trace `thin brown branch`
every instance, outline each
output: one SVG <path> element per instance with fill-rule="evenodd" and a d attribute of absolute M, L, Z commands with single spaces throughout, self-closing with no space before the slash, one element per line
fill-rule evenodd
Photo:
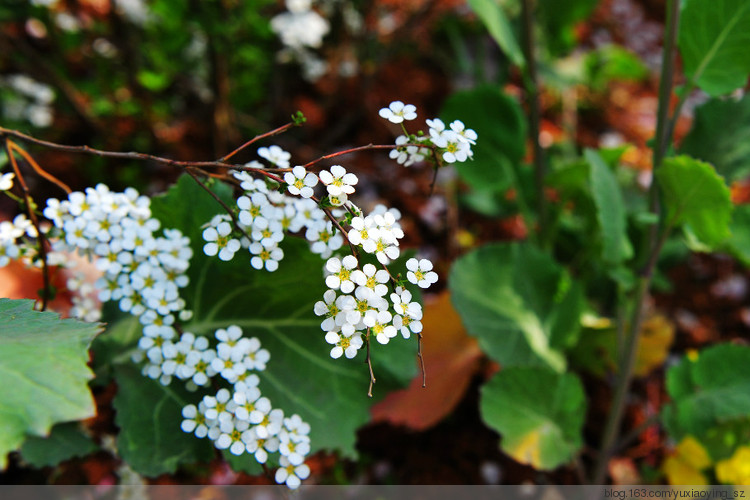
<path fill-rule="evenodd" d="M 40 176 L 55 184 L 68 194 L 72 192 L 69 186 L 40 167 L 38 163 L 22 148 L 8 139 L 8 145 L 11 150 L 19 153 Z"/>
<path fill-rule="evenodd" d="M 361 146 L 341 151 L 327 155 L 322 156 L 302 166 L 307 169 L 311 166 L 321 161 L 341 156 L 355 152 L 359 151 L 377 149 L 394 149 L 398 147 L 403 147 L 417 144 L 391 145 L 379 145 L 370 144 Z"/>
<path fill-rule="evenodd" d="M 371 360 L 370 345 L 370 332 L 368 327 L 368 331 L 366 341 L 366 364 L 368 365 L 370 378 L 368 392 L 368 397 L 373 398 L 372 391 L 373 386 L 376 381 L 374 374 Z"/>
<path fill-rule="evenodd" d="M 37 233 L 39 253 L 42 263 L 42 267 L 43 287 L 41 297 L 42 302 L 41 307 L 42 311 L 46 310 L 50 297 L 50 279 L 46 248 L 46 239 L 42 231 L 36 214 L 34 210 L 34 204 L 27 185 L 13 153 L 12 142 L 6 135 L 4 145 L 8 160 L 11 164 L 23 192 L 26 208 L 29 218 L 33 225 Z"/>
<path fill-rule="evenodd" d="M 86 146 L 73 146 L 60 144 L 38 139 L 15 130 L 0 127 L 0 135 L 10 136 L 25 142 L 55 150 L 76 153 L 89 154 L 102 157 L 124 159 L 139 161 L 151 161 L 181 168 L 195 167 L 200 168 L 216 168 L 242 170 L 261 175 L 280 183 L 285 182 L 280 177 L 267 169 L 224 163 L 220 161 L 183 161 L 160 157 L 144 153 L 130 152 L 117 152 L 100 150 Z"/>
<path fill-rule="evenodd" d="M 185 169 L 186 173 L 191 176 L 196 183 L 222 206 L 230 217 L 235 228 L 251 241 L 251 238 L 240 225 L 232 209 L 215 193 L 199 179 L 198 175 L 194 172 L 194 168 L 190 167 Z"/>
<path fill-rule="evenodd" d="M 426 372 L 423 355 L 422 348 L 422 341 L 423 337 L 421 332 L 417 333 L 418 339 L 418 350 L 417 355 L 420 363 L 420 367 L 422 376 L 422 387 L 426 389 Z"/>
<path fill-rule="evenodd" d="M 294 121 L 286 124 L 268 132 L 256 136 L 240 146 L 225 156 L 218 160 L 218 162 L 223 163 L 225 162 L 233 156 L 256 142 L 265 138 L 273 136 L 280 134 L 284 132 L 295 125 Z"/>

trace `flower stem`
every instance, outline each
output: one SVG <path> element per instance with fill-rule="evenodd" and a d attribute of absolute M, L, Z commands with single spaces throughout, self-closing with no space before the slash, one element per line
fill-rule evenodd
<path fill-rule="evenodd" d="M 537 68 L 537 64 L 534 47 L 535 43 L 534 30 L 534 0 L 522 0 L 522 47 L 526 63 L 524 79 L 527 94 L 529 131 L 529 136 L 532 143 L 537 201 L 538 229 L 538 240 L 544 247 L 547 231 L 547 206 L 544 188 L 546 169 L 544 153 L 539 140 L 541 117 Z"/>
<path fill-rule="evenodd" d="M 653 274 L 660 253 L 669 233 L 669 227 L 662 223 L 649 229 L 645 244 L 645 252 L 646 262 L 641 271 L 636 290 L 622 353 L 617 357 L 620 361 L 618 380 L 601 444 L 600 451 L 592 479 L 593 484 L 603 484 L 606 478 L 609 460 L 613 452 L 626 406 L 626 398 L 630 388 L 637 356 L 645 305 Z M 656 134 L 653 152 L 653 172 L 657 169 L 665 156 L 672 139 L 672 129 L 669 125 L 669 103 L 671 95 L 674 69 L 674 49 L 679 25 L 679 0 L 668 0 L 667 11 L 667 21 L 663 49 L 663 60 L 659 91 Z M 653 180 L 649 192 L 649 206 L 652 213 L 659 214 L 658 188 Z"/>

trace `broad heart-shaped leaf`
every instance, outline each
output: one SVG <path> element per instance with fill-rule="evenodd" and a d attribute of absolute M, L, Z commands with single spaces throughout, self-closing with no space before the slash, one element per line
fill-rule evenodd
<path fill-rule="evenodd" d="M 45 436 L 55 423 L 88 418 L 96 413 L 93 399 L 87 383 L 94 376 L 86 364 L 88 360 L 88 347 L 94 337 L 100 330 L 100 325 L 68 319 L 62 321 L 56 313 L 33 311 L 34 300 L 20 300 L 0 299 L 0 398 L 0 469 L 5 468 L 7 454 L 21 446 L 27 435 Z"/>
<path fill-rule="evenodd" d="M 741 417 L 750 418 L 750 347 L 730 344 L 722 344 L 707 348 L 700 353 L 697 360 L 683 358 L 680 363 L 670 368 L 667 374 L 667 389 L 672 402 L 663 409 L 662 417 L 670 433 L 674 438 L 679 439 L 688 434 L 696 435 L 721 422 Z"/>
<path fill-rule="evenodd" d="M 115 366 L 115 374 L 118 390 L 113 402 L 116 413 L 115 423 L 121 429 L 117 439 L 118 450 L 122 458 L 137 472 L 148 477 L 153 477 L 167 473 L 174 473 L 181 464 L 208 460 L 213 456 L 212 444 L 206 439 L 199 439 L 181 430 L 182 408 L 188 404 L 192 395 L 177 383 L 166 386 L 141 374 L 139 369 L 131 363 Z"/>
<path fill-rule="evenodd" d="M 750 3 L 746 0 L 683 0 L 682 12 L 678 41 L 686 75 L 703 90 L 713 96 L 725 94 L 743 86 L 747 81 L 750 70 L 750 53 L 747 49 L 750 44 Z"/>
<path fill-rule="evenodd" d="M 501 448 L 517 461 L 541 469 L 549 470 L 569 462 L 582 445 L 582 429 L 586 412 L 586 400 L 581 382 L 576 375 L 569 373 L 558 373 L 542 367 L 511 367 L 503 369 L 481 388 L 480 408 L 482 417 L 486 424 L 501 433 Z"/>
<path fill-rule="evenodd" d="M 683 155 L 665 159 L 655 174 L 662 193 L 662 199 L 666 212 L 666 221 L 669 226 L 683 225 L 687 234 L 709 248 L 715 247 L 730 236 L 729 226 L 732 210 L 730 191 L 723 178 L 719 176 L 711 165 Z"/>
<path fill-rule="evenodd" d="M 505 192 L 514 183 L 514 170 L 521 162 L 525 153 L 526 127 L 522 111 L 518 103 L 495 86 L 484 85 L 471 90 L 454 93 L 445 103 L 440 116 L 448 124 L 457 119 L 462 121 L 467 127 L 475 130 L 478 135 L 477 145 L 472 146 L 473 160 L 455 164 L 455 168 L 463 180 L 475 190 Z"/>
<path fill-rule="evenodd" d="M 530 244 L 489 244 L 460 258 L 453 266 L 449 283 L 454 305 L 461 316 L 469 334 L 478 338 L 480 346 L 487 355 L 504 366 L 543 365 L 561 373 L 567 364 L 561 351 L 575 341 L 580 327 L 579 319 L 583 301 L 581 287 L 572 281 L 565 271 L 547 255 Z"/>
<path fill-rule="evenodd" d="M 481 20 L 491 35 L 511 62 L 518 66 L 525 66 L 525 60 L 511 25 L 503 9 L 496 0 L 468 0 L 469 5 Z"/>
<path fill-rule="evenodd" d="M 618 264 L 632 257 L 632 248 L 627 233 L 626 209 L 620 189 L 615 176 L 599 153 L 588 148 L 585 152 L 585 157 L 589 164 L 589 180 L 593 198 L 597 211 L 597 216 L 603 240 L 602 256 L 605 261 L 612 264 Z"/>
<path fill-rule="evenodd" d="M 713 99 L 697 108 L 691 130 L 681 143 L 679 152 L 714 165 L 718 173 L 730 181 L 746 178 L 750 172 L 750 95 L 745 95 L 741 100 L 728 99 Z"/>
<path fill-rule="evenodd" d="M 191 236 L 194 253 L 189 272 L 190 284 L 181 294 L 195 315 L 184 330 L 212 337 L 216 329 L 234 324 L 242 328 L 245 335 L 257 337 L 272 356 L 265 371 L 260 373 L 262 393 L 287 414 L 297 413 L 311 425 L 312 452 L 322 449 L 338 449 L 346 456 L 354 456 L 355 431 L 369 421 L 369 408 L 373 400 L 367 397 L 368 375 L 363 349 L 354 360 L 330 358 L 331 346 L 324 341 L 325 334 L 320 327 L 321 319 L 313 313 L 314 304 L 321 299 L 326 288 L 323 279 L 323 259 L 309 252 L 307 242 L 288 236 L 282 245 L 285 256 L 276 272 L 257 271 L 250 266 L 250 254 L 241 251 L 231 262 L 223 262 L 202 252 L 201 225 L 223 209 L 209 195 L 196 186 L 191 178 L 183 176 L 165 196 L 152 200 L 152 211 L 165 227 L 176 227 Z M 406 386 L 415 373 L 416 338 L 406 341 L 399 337 L 384 346 L 374 342 L 371 351 L 377 382 L 373 390 L 379 399 L 396 385 Z M 216 186 L 214 191 L 229 204 L 233 204 L 226 187 Z M 404 272 L 403 263 L 389 266 L 392 273 Z M 179 420 L 172 424 L 179 433 Z"/>
<path fill-rule="evenodd" d="M 49 436 L 44 438 L 35 436 L 28 437 L 20 451 L 24 460 L 35 467 L 54 466 L 65 460 L 75 457 L 84 456 L 98 449 L 96 443 L 88 436 L 83 433 L 78 423 L 69 422 L 53 426 Z"/>

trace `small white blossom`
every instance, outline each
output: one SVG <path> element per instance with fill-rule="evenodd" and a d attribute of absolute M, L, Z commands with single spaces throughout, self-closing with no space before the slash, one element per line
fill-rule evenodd
<path fill-rule="evenodd" d="M 303 198 L 311 198 L 313 195 L 313 187 L 318 183 L 318 178 L 314 173 L 308 172 L 301 166 L 295 166 L 292 170 L 292 172 L 285 172 L 284 179 L 288 186 L 287 188 L 292 195 L 297 195 Z"/>
<path fill-rule="evenodd" d="M 438 276 L 432 269 L 433 267 L 432 262 L 426 259 L 417 260 L 416 258 L 411 258 L 406 263 L 407 271 L 407 279 L 412 283 L 417 285 L 422 288 L 427 288 L 438 280 Z"/>
<path fill-rule="evenodd" d="M 290 164 L 289 161 L 292 155 L 276 145 L 273 145 L 269 147 L 262 147 L 257 150 L 258 155 L 265 159 L 270 163 L 279 168 L 289 168 Z"/>
<path fill-rule="evenodd" d="M 406 120 L 413 120 L 417 117 L 415 105 L 405 104 L 401 101 L 394 101 L 386 108 L 380 109 L 379 114 L 382 118 L 386 119 L 393 123 L 401 123 Z"/>
<path fill-rule="evenodd" d="M 13 186 L 13 179 L 15 174 L 13 172 L 9 172 L 4 174 L 0 175 L 0 191 L 5 191 L 10 190 Z"/>

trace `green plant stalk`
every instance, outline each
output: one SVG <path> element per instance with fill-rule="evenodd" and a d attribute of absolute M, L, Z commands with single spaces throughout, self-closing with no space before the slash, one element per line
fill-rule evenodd
<path fill-rule="evenodd" d="M 524 80 L 527 94 L 529 129 L 529 134 L 533 147 L 535 182 L 537 192 L 538 238 L 540 246 L 544 247 L 547 240 L 547 206 L 544 186 L 546 171 L 544 153 L 539 141 L 541 114 L 539 100 L 538 79 L 534 46 L 534 0 L 522 0 L 522 48 L 526 62 Z"/>
<path fill-rule="evenodd" d="M 626 398 L 630 388 L 637 356 L 645 305 L 653 274 L 659 255 L 669 233 L 669 227 L 661 224 L 651 228 L 646 239 L 646 249 L 647 261 L 642 269 L 633 301 L 633 305 L 624 345 L 624 352 L 618 358 L 620 362 L 618 380 L 600 448 L 599 454 L 592 479 L 593 484 L 603 484 L 606 477 L 609 459 L 615 445 L 625 409 Z M 663 60 L 659 91 L 656 134 L 654 144 L 652 173 L 660 166 L 672 139 L 672 129 L 669 125 L 669 101 L 671 96 L 674 67 L 674 51 L 679 23 L 679 0 L 668 0 L 667 9 L 667 22 L 663 50 Z M 658 190 L 654 176 L 649 191 L 649 208 L 652 213 L 659 213 L 659 203 Z"/>

